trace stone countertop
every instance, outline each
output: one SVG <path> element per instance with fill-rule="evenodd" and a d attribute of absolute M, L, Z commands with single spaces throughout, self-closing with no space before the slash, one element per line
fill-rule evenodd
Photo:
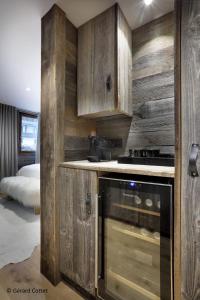
<path fill-rule="evenodd" d="M 132 174 L 141 175 L 154 176 L 161 177 L 174 178 L 175 174 L 175 168 L 173 167 L 160 166 L 144 165 L 124 164 L 120 164 L 116 161 L 100 162 L 95 162 L 95 163 L 85 160 L 83 161 L 79 161 L 63 162 L 58 166 L 63 167 L 77 169 L 96 171 L 110 172 L 121 173 Z"/>

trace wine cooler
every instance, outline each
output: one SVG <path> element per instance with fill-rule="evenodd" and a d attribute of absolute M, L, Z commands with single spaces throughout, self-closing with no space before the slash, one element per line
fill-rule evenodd
<path fill-rule="evenodd" d="M 98 234 L 99 238 L 98 243 L 98 296 L 107 300 L 173 300 L 172 272 L 173 246 L 172 230 L 173 226 L 172 210 L 173 200 L 173 183 L 169 180 L 162 181 L 154 178 L 148 181 L 148 177 L 142 177 L 127 176 L 121 177 L 113 175 L 99 178 L 99 211 Z"/>

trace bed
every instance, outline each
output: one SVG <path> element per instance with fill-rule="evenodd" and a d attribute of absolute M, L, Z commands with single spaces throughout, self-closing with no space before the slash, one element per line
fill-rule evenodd
<path fill-rule="evenodd" d="M 26 166 L 22 168 L 17 172 L 16 176 L 3 178 L 0 183 L 0 192 L 12 198 L 13 199 L 18 201 L 27 207 L 34 207 L 36 212 L 39 209 L 40 205 L 40 164 L 35 164 L 33 165 Z"/>

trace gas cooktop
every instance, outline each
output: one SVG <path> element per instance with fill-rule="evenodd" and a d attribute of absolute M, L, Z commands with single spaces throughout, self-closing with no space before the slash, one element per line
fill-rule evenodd
<path fill-rule="evenodd" d="M 151 165 L 162 166 L 174 166 L 174 155 L 160 153 L 160 150 L 148 150 L 144 149 L 136 150 L 129 149 L 129 155 L 125 156 L 119 156 L 118 159 L 118 163 L 129 164 Z"/>

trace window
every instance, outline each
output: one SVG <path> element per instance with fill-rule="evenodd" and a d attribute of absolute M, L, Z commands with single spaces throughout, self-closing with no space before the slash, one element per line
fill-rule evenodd
<path fill-rule="evenodd" d="M 36 151 L 37 143 L 38 122 L 38 119 L 36 115 L 31 115 L 23 113 L 20 113 L 20 135 L 19 139 L 20 143 L 20 152 L 34 152 Z"/>

